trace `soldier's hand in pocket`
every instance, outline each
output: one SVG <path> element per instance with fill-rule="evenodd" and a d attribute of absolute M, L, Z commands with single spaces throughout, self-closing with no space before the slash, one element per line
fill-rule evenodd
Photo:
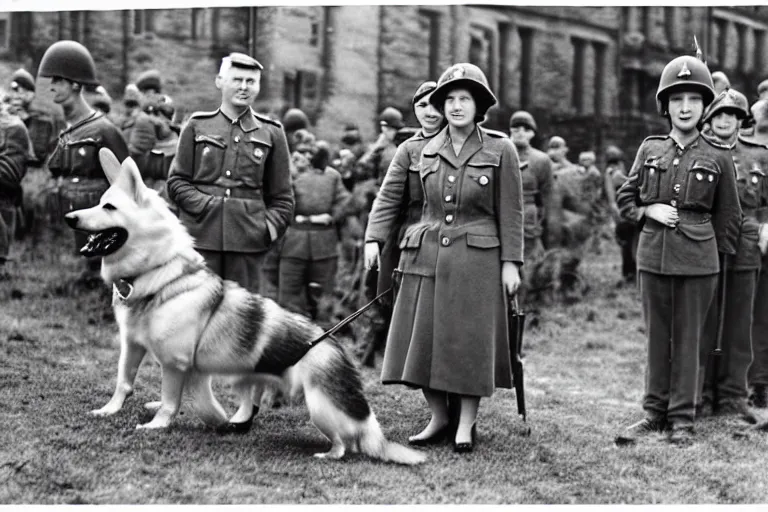
<path fill-rule="evenodd" d="M 646 217 L 653 219 L 666 226 L 672 228 L 676 227 L 677 223 L 679 222 L 679 218 L 677 208 L 663 203 L 655 203 L 646 207 L 645 214 Z"/>

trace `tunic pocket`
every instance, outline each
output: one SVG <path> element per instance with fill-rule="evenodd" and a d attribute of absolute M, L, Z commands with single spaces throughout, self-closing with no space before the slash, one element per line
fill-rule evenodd
<path fill-rule="evenodd" d="M 719 171 L 712 162 L 700 161 L 695 161 L 687 175 L 686 182 L 686 192 L 684 204 L 685 206 L 708 210 L 712 208 L 714 201 L 717 185 L 719 181 Z"/>
<path fill-rule="evenodd" d="M 643 166 L 640 187 L 640 200 L 644 203 L 653 203 L 658 199 L 659 195 L 661 173 L 667 169 L 660 162 L 660 157 L 652 157 L 647 158 Z"/>
<path fill-rule="evenodd" d="M 200 135 L 195 136 L 195 149 L 196 161 L 199 162 L 198 169 L 201 174 L 195 178 L 198 180 L 204 176 L 215 180 L 219 175 L 227 146 L 222 137 L 218 136 Z"/>
<path fill-rule="evenodd" d="M 483 235 L 473 234 L 467 233 L 467 245 L 471 247 L 482 249 L 489 249 L 501 246 L 498 236 L 490 235 Z"/>
<path fill-rule="evenodd" d="M 104 177 L 94 175 L 94 171 L 96 167 L 98 144 L 97 140 L 91 137 L 81 140 L 67 142 L 66 157 L 68 161 L 68 166 L 73 176 L 94 177 Z"/>

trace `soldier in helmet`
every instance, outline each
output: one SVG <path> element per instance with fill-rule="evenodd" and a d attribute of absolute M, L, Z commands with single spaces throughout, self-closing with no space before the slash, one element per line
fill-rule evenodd
<path fill-rule="evenodd" d="M 659 113 L 668 119 L 672 131 L 667 135 L 649 137 L 641 144 L 627 180 L 618 191 L 617 200 L 622 216 L 628 220 L 640 222 L 642 229 L 638 244 L 637 260 L 640 290 L 648 340 L 646 385 L 643 403 L 645 418 L 624 430 L 616 439 L 617 444 L 632 444 L 640 437 L 667 430 L 669 443 L 686 444 L 693 440 L 699 368 L 699 352 L 703 339 L 702 327 L 715 297 L 721 258 L 726 260 L 736 253 L 742 213 L 740 208 L 734 165 L 729 151 L 713 144 L 701 137 L 698 127 L 705 109 L 715 97 L 711 75 L 706 65 L 695 57 L 683 56 L 670 61 L 662 72 L 656 97 Z"/>
<path fill-rule="evenodd" d="M 126 105 L 126 118 L 122 121 L 121 129 L 128 146 L 130 155 L 136 163 L 145 181 L 155 178 L 149 176 L 151 153 L 158 141 L 157 124 L 147 112 L 147 107 L 154 108 L 154 104 L 159 102 L 161 98 L 159 91 L 161 87 L 159 74 L 154 70 L 150 70 L 139 75 L 134 86 L 127 86 L 124 101 Z"/>
<path fill-rule="evenodd" d="M 37 75 L 51 78 L 51 90 L 54 102 L 62 107 L 67 127 L 59 134 L 57 146 L 49 158 L 48 166 L 52 174 L 62 180 L 60 191 L 64 213 L 71 211 L 95 206 L 109 186 L 98 157 L 99 150 L 104 147 L 110 149 L 121 162 L 128 156 L 128 148 L 120 132 L 103 114 L 92 109 L 83 97 L 83 87 L 88 86 L 98 86 L 93 58 L 88 50 L 79 42 L 66 40 L 54 43 L 45 51 Z M 77 282 L 90 287 L 99 284 L 100 257 L 87 259 L 85 270 Z M 87 242 L 85 233 L 74 231 L 76 253 Z"/>
<path fill-rule="evenodd" d="M 765 146 L 749 142 L 739 136 L 739 124 L 750 115 L 746 97 L 734 89 L 728 89 L 720 93 L 704 113 L 702 136 L 713 144 L 730 150 L 736 170 L 740 203 L 744 214 L 740 229 L 736 255 L 727 269 L 724 305 L 716 301 L 710 311 L 704 331 L 706 333 L 701 352 L 700 382 L 702 388 L 700 410 L 706 414 L 713 411 L 719 415 L 737 415 L 752 423 L 756 422 L 756 417 L 748 408 L 747 372 L 752 361 L 752 333 L 754 300 L 758 273 L 762 257 L 758 243 L 760 232 L 768 241 L 768 227 L 764 213 L 768 210 L 768 191 L 764 170 L 768 170 L 768 150 Z M 724 306 L 722 331 L 723 355 L 715 360 L 709 356 L 716 345 L 718 315 Z M 719 367 L 714 371 L 713 364 Z"/>
<path fill-rule="evenodd" d="M 520 161 L 520 167 L 523 183 L 525 222 L 524 226 L 525 238 L 525 260 L 531 262 L 541 257 L 545 247 L 554 247 L 557 237 L 557 215 L 553 193 L 554 181 L 551 160 L 547 154 L 531 146 L 531 142 L 537 132 L 537 125 L 532 115 L 525 111 L 517 111 L 510 117 L 510 137 L 517 150 Z"/>
<path fill-rule="evenodd" d="M 730 81 L 725 73 L 721 71 L 717 71 L 712 73 L 712 77 L 714 88 L 715 94 L 719 94 L 723 91 L 729 89 L 731 85 Z"/>
<path fill-rule="evenodd" d="M 293 148 L 292 134 L 301 129 L 308 130 L 310 129 L 310 123 L 308 118 L 304 112 L 297 108 L 290 108 L 285 113 L 282 119 L 282 123 L 291 152 L 293 152 L 294 146 Z"/>
<path fill-rule="evenodd" d="M 448 125 L 423 146 L 418 169 L 425 194 L 421 220 L 406 231 L 400 245 L 402 251 L 399 264 L 402 280 L 395 302 L 391 326 L 387 340 L 381 379 L 386 384 L 401 384 L 421 388 L 431 412 L 431 420 L 423 431 L 409 438 L 410 444 L 425 445 L 452 437 L 454 451 L 461 453 L 473 451 L 480 398 L 491 396 L 496 387 L 512 388 L 506 313 L 506 294 L 515 295 L 520 284 L 519 269 L 523 261 L 523 193 L 517 153 L 512 142 L 503 134 L 488 131 L 479 126 L 489 108 L 497 101 L 483 72 L 474 64 L 460 63 L 450 67 L 441 76 L 429 102 L 446 117 Z M 447 394 L 459 395 L 459 420 L 454 437 L 451 427 Z"/>
<path fill-rule="evenodd" d="M 92 107 L 108 118 L 111 111 L 112 103 L 112 99 L 106 90 L 102 85 L 100 85 L 94 89 L 92 93 L 88 94 L 87 101 Z"/>
<path fill-rule="evenodd" d="M 763 408 L 768 407 L 768 270 L 768 261 L 764 255 L 763 257 L 756 287 L 752 332 L 753 361 L 748 373 L 748 382 L 752 391 L 751 402 L 754 407 Z M 768 100 L 759 100 L 751 107 L 751 112 L 755 119 L 755 132 L 749 136 L 741 136 L 739 141 L 761 148 L 764 153 L 768 146 Z M 757 221 L 761 223 L 759 245 L 764 254 L 768 243 L 764 236 L 768 234 L 764 228 L 764 223 L 768 221 L 768 208 L 762 207 L 757 208 L 756 213 Z M 759 180 L 765 180 L 765 176 L 758 175 Z M 768 175 L 764 165 L 760 168 Z"/>
<path fill-rule="evenodd" d="M 363 172 L 367 178 L 374 178 L 379 185 L 383 180 L 387 170 L 395 154 L 397 147 L 395 143 L 396 133 L 404 126 L 403 117 L 399 110 L 392 107 L 388 107 L 383 110 L 379 116 L 380 134 L 378 138 L 360 158 L 357 162 L 358 167 L 362 168 Z"/>

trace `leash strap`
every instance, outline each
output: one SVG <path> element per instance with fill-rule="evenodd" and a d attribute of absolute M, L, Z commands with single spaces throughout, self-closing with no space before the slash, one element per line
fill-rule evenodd
<path fill-rule="evenodd" d="M 378 295 L 368 303 L 339 322 L 309 344 L 309 348 L 311 348 L 319 343 L 328 337 L 333 335 L 345 326 L 353 321 L 361 315 L 383 297 L 391 292 L 392 288 L 391 287 Z"/>

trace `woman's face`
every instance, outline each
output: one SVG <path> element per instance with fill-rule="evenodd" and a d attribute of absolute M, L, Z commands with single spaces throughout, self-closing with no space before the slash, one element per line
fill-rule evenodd
<path fill-rule="evenodd" d="M 419 99 L 414 105 L 414 109 L 417 120 L 425 133 L 431 134 L 439 130 L 442 124 L 444 117 L 429 101 L 432 94 L 430 93 Z"/>
<path fill-rule="evenodd" d="M 738 128 L 738 123 L 739 121 L 735 113 L 727 110 L 721 110 L 715 115 L 711 119 L 710 123 L 713 133 L 721 139 L 729 139 L 735 134 Z"/>
<path fill-rule="evenodd" d="M 477 107 L 474 99 L 469 90 L 462 88 L 457 88 L 448 92 L 445 99 L 444 106 L 444 111 L 447 122 L 452 126 L 456 128 L 463 128 L 473 124 L 477 111 Z"/>
<path fill-rule="evenodd" d="M 292 154 L 292 163 L 297 172 L 303 172 L 311 167 L 311 159 L 314 153 L 314 149 L 309 145 L 301 144 L 297 146 Z"/>
<path fill-rule="evenodd" d="M 703 114 L 704 107 L 702 94 L 691 91 L 684 91 L 682 92 L 674 92 L 669 95 L 668 104 L 668 113 L 673 127 L 682 132 L 686 133 L 694 131 Z"/>

